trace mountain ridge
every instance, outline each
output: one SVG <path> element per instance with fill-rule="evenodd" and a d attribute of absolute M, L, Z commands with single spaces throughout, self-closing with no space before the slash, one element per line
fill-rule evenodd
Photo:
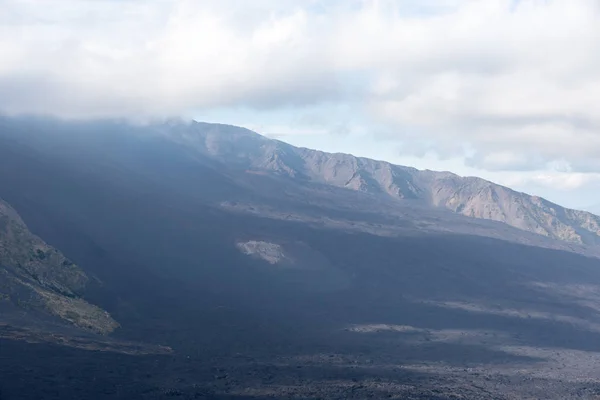
<path fill-rule="evenodd" d="M 173 140 L 231 167 L 257 172 L 268 172 L 302 181 L 322 183 L 351 190 L 389 196 L 396 199 L 415 200 L 465 216 L 502 222 L 517 228 L 559 240 L 588 245 L 600 245 L 600 217 L 588 212 L 565 208 L 540 197 L 523 193 L 478 177 L 462 177 L 451 172 L 422 170 L 344 153 L 330 153 L 291 145 L 275 139 L 270 139 L 248 129 L 224 124 L 194 123 L 180 124 L 174 129 L 172 123 L 163 133 Z"/>

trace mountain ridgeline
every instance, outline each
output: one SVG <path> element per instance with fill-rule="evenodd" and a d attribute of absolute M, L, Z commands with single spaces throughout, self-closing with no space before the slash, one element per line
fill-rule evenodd
<path fill-rule="evenodd" d="M 465 216 L 501 222 L 522 230 L 569 242 L 590 245 L 600 245 L 600 217 L 591 213 L 565 208 L 539 197 L 518 192 L 506 187 L 475 177 L 464 177 L 448 172 L 425 171 L 347 154 L 331 153 L 296 147 L 277 140 L 269 139 L 247 129 L 226 125 L 193 122 L 188 124 L 177 124 L 161 129 L 168 137 L 228 166 L 252 172 L 266 172 L 280 175 L 300 181 L 315 182 L 398 199 L 412 200 L 430 206 L 446 209 Z"/>

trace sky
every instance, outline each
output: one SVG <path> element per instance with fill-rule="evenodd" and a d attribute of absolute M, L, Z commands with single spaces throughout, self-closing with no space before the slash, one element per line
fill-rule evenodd
<path fill-rule="evenodd" d="M 293 144 L 333 152 L 345 152 L 423 169 L 448 170 L 462 175 L 479 176 L 577 209 L 600 205 L 600 24 L 600 1 L 591 0 L 134 0 L 0 0 L 0 114 L 41 114 L 76 119 L 114 117 L 141 119 L 180 117 L 239 125 Z"/>

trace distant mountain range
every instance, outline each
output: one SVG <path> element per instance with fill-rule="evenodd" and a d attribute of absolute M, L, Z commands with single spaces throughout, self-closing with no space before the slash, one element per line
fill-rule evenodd
<path fill-rule="evenodd" d="M 465 216 L 501 222 L 516 228 L 548 237 L 574 243 L 593 245 L 600 245 L 600 217 L 589 212 L 565 208 L 539 197 L 530 195 L 475 177 L 462 177 L 449 172 L 422 171 L 412 168 L 341 153 L 331 153 L 296 147 L 277 140 L 269 139 L 247 129 L 226 125 L 193 122 L 188 124 L 172 123 L 162 127 L 164 134 L 174 140 L 232 168 L 258 173 L 268 173 L 286 177 L 297 181 L 314 182 L 397 199 L 411 200 L 429 206 L 445 209 Z"/>

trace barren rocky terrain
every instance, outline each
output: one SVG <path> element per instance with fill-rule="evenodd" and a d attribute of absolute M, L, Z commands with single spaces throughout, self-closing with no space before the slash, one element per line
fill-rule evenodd
<path fill-rule="evenodd" d="M 112 121 L 85 123 L 23 119 L 0 123 L 0 195 L 4 214 L 21 236 L 3 234 L 1 268 L 14 274 L 19 259 L 27 293 L 54 293 L 35 308 L 4 298 L 0 322 L 0 399 L 312 399 L 380 398 L 415 399 L 592 399 L 600 397 L 600 260 L 593 240 L 556 240 L 555 233 L 540 234 L 512 223 L 475 218 L 407 196 L 402 199 L 368 190 L 282 174 L 281 158 L 247 169 L 215 156 L 227 145 L 228 153 L 244 160 L 248 150 L 237 142 L 210 141 L 208 156 L 189 143 L 164 136 L 165 126 L 151 128 Z M 549 208 L 583 238 L 593 237 L 592 223 L 583 231 L 563 215 L 576 215 L 577 225 L 590 217 L 553 207 Z M 110 314 L 110 329 L 86 329 L 89 320 L 101 321 L 95 311 Z M 87 305 L 83 324 L 69 317 L 73 302 Z M 18 287 L 4 275 L 0 275 L 1 293 L 17 298 L 5 289 Z M 188 134 L 189 124 L 171 125 L 171 134 Z M 512 193 L 494 198 L 511 211 Z"/>

